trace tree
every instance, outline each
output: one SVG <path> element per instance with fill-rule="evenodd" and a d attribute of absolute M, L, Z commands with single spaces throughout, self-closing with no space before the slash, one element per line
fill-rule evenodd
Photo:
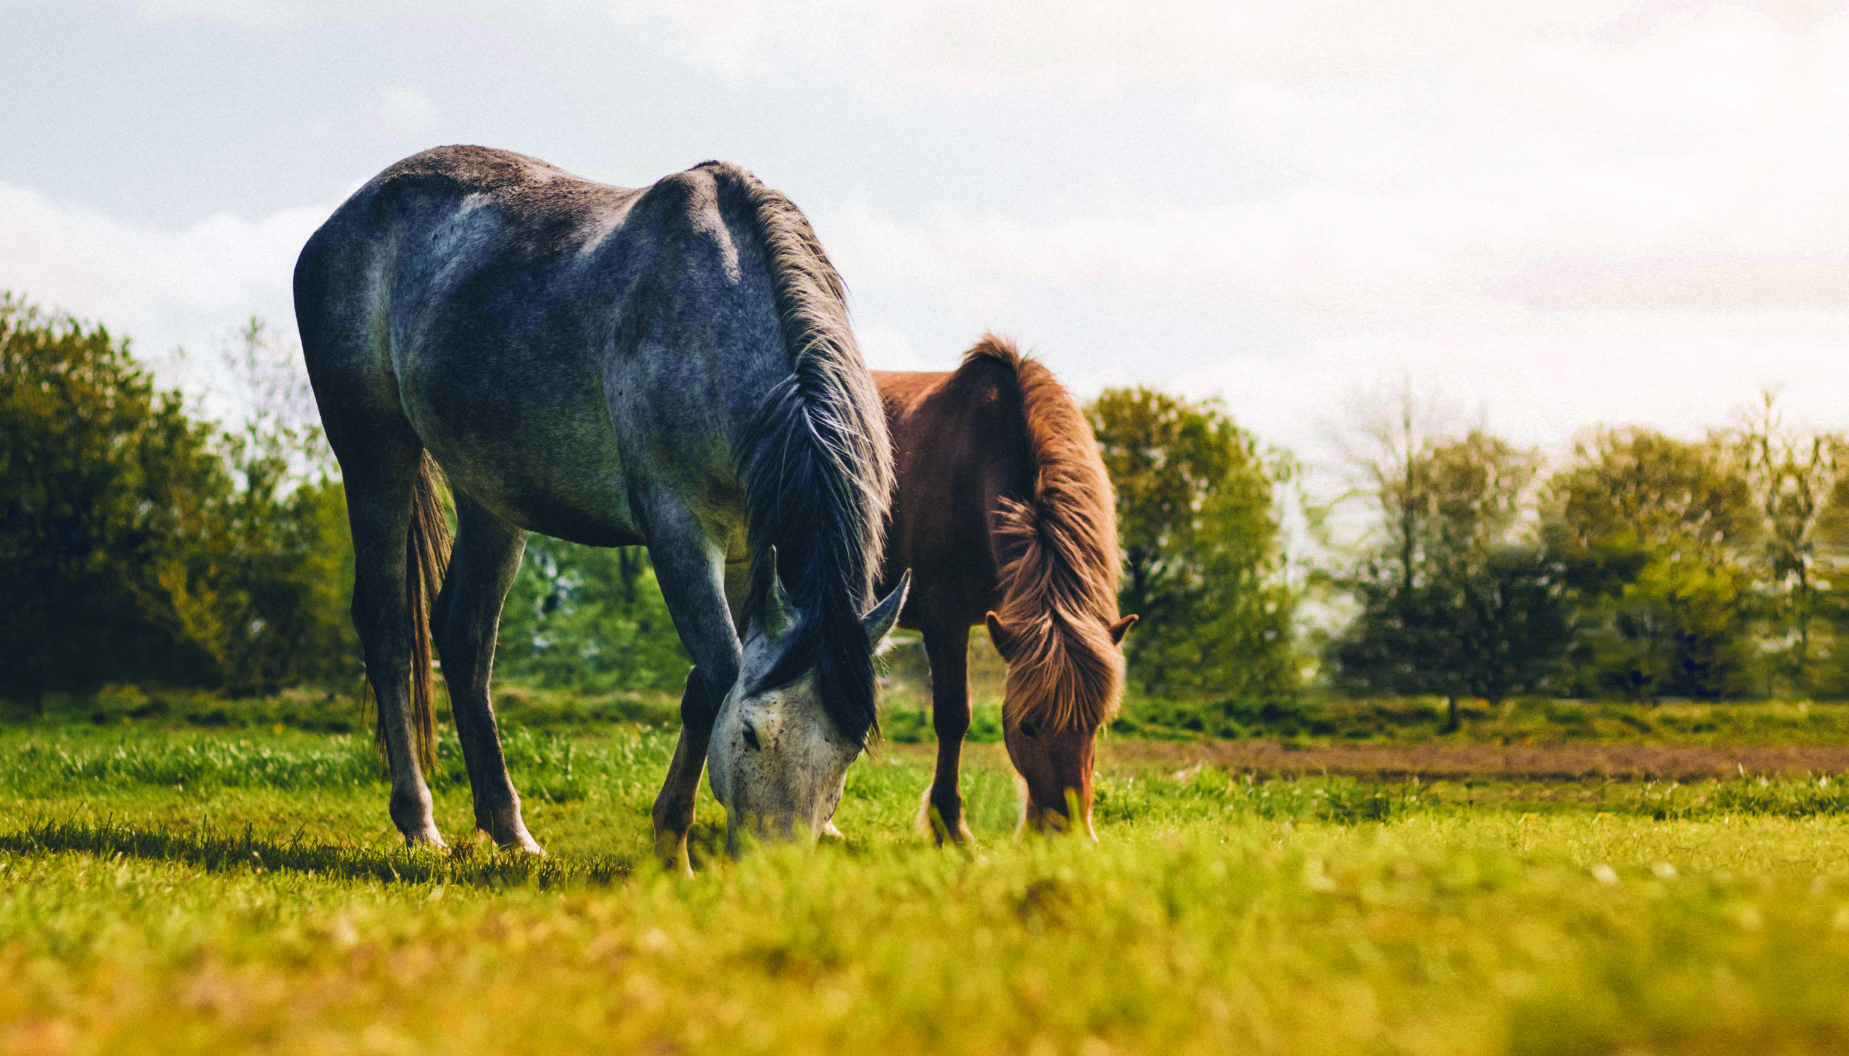
<path fill-rule="evenodd" d="M 1753 590 L 1752 569 L 1743 555 L 1759 539 L 1760 521 L 1747 481 L 1723 437 L 1687 443 L 1647 429 L 1601 429 L 1577 444 L 1573 462 L 1548 480 L 1542 513 L 1550 550 L 1566 569 L 1580 618 L 1569 688 L 1581 693 L 1618 692 L 1631 699 L 1653 699 L 1668 694 L 1712 700 L 1745 688 L 1755 676 L 1745 600 Z"/>
<path fill-rule="evenodd" d="M 252 390 L 241 427 L 234 431 L 190 418 L 180 393 L 158 391 L 123 339 L 0 293 L 0 597 L 0 692 L 18 696 L 87 689 L 112 681 L 198 685 L 250 693 L 304 681 L 332 682 L 358 674 L 358 655 L 345 608 L 352 572 L 343 497 L 318 431 L 303 418 L 299 356 L 254 320 L 233 343 L 230 362 L 264 383 Z M 294 371 L 296 391 L 292 410 L 273 382 Z"/>
<path fill-rule="evenodd" d="M 221 686 L 235 692 L 265 691 L 300 682 L 335 683 L 360 676 L 359 648 L 348 611 L 353 571 L 344 492 L 332 454 L 322 435 L 299 348 L 254 317 L 235 333 L 221 353 L 240 424 L 221 429 L 216 440 L 232 482 L 212 503 L 217 534 L 208 555 L 221 627 L 216 637 Z"/>
<path fill-rule="evenodd" d="M 124 342 L 104 329 L 41 311 L 11 294 L 0 293 L 0 598 L 0 692 L 18 696 L 139 679 L 196 682 L 213 677 L 214 596 L 197 559 L 210 533 L 210 500 L 228 486 L 223 465 L 213 449 L 211 429 L 187 419 L 178 394 L 157 391 Z"/>
<path fill-rule="evenodd" d="M 1841 683 L 1841 665 L 1830 656 L 1836 615 L 1841 606 L 1832 591 L 1849 535 L 1849 509 L 1840 501 L 1849 495 L 1839 471 L 1840 438 L 1832 434 L 1801 434 L 1786 427 L 1773 395 L 1766 392 L 1755 414 L 1744 415 L 1732 435 L 1734 451 L 1762 524 L 1757 611 L 1767 669 L 1768 695 L 1783 690 L 1807 694 Z"/>
<path fill-rule="evenodd" d="M 1430 437 L 1417 427 L 1411 402 L 1403 399 L 1397 420 L 1376 431 L 1378 450 L 1362 461 L 1368 496 L 1377 518 L 1373 539 L 1350 570 L 1335 579 L 1358 601 L 1359 613 L 1329 649 L 1337 683 L 1353 691 L 1377 693 L 1434 693 L 1447 697 L 1447 729 L 1457 729 L 1459 696 L 1498 700 L 1515 691 L 1538 689 L 1553 670 L 1568 640 L 1568 625 L 1561 569 L 1519 531 L 1523 497 L 1538 465 L 1536 456 L 1477 429 L 1459 438 Z"/>
<path fill-rule="evenodd" d="M 1298 665 L 1291 634 L 1296 595 L 1286 578 L 1285 554 L 1274 488 L 1292 472 L 1285 458 L 1262 456 L 1255 439 L 1232 421 L 1214 401 L 1193 402 L 1141 387 L 1106 390 L 1086 409 L 1116 491 L 1116 507 L 1125 565 L 1119 608 L 1143 617 L 1136 631 L 1125 639 L 1131 674 L 1151 693 L 1218 693 L 1233 696 L 1254 696 L 1295 691 Z"/>

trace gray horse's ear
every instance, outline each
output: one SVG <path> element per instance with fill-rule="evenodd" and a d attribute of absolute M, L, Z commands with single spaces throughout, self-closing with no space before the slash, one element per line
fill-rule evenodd
<path fill-rule="evenodd" d="M 868 637 L 869 647 L 876 653 L 880 651 L 887 636 L 896 624 L 908 593 L 911 575 L 909 569 L 902 574 L 897 586 L 862 619 L 862 626 Z"/>
<path fill-rule="evenodd" d="M 795 625 L 798 619 L 798 613 L 783 587 L 777 565 L 777 548 L 771 545 L 767 551 L 765 559 L 768 567 L 763 571 L 768 577 L 768 585 L 763 595 L 762 611 L 758 615 L 764 631 L 770 638 L 778 638 L 788 633 Z"/>

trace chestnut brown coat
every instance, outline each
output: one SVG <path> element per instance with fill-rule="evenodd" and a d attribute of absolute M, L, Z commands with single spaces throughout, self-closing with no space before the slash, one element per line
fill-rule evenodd
<path fill-rule="evenodd" d="M 1005 745 L 1027 788 L 1025 821 L 1033 827 L 1091 831 L 1092 760 L 1097 732 L 1119 707 L 1123 682 L 1122 636 L 1137 617 L 1119 619 L 1116 599 L 1119 569 L 1113 494 L 1092 431 L 1074 398 L 1040 362 L 1021 355 L 1010 342 L 989 335 L 968 351 L 955 372 L 875 372 L 894 447 L 896 487 L 884 563 L 884 581 L 893 582 L 909 567 L 913 583 L 900 625 L 921 630 L 932 677 L 934 724 L 939 743 L 936 772 L 926 799 L 926 812 L 939 839 L 967 839 L 958 782 L 961 744 L 971 719 L 966 667 L 969 628 L 986 620 L 992 641 L 1008 665 L 1003 712 Z"/>

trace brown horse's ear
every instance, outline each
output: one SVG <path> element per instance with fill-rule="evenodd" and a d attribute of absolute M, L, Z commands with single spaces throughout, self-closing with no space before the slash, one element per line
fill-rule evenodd
<path fill-rule="evenodd" d="M 1111 625 L 1106 629 L 1114 644 L 1120 644 L 1129 629 L 1138 622 L 1140 616 L 1133 614 L 1124 617 L 1119 621 Z"/>
<path fill-rule="evenodd" d="M 1006 630 L 995 612 L 988 611 L 985 618 L 991 642 L 1004 659 L 1008 658 L 1012 650 L 1012 635 Z"/>

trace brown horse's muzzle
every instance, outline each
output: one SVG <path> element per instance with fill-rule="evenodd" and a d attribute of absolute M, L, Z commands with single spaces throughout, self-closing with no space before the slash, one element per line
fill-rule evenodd
<path fill-rule="evenodd" d="M 1005 723 L 1005 745 L 1027 788 L 1024 824 L 1034 831 L 1059 832 L 1075 831 L 1095 839 L 1091 818 L 1093 792 L 1092 783 L 1096 731 L 1082 729 L 1048 732 L 1032 724 Z"/>

